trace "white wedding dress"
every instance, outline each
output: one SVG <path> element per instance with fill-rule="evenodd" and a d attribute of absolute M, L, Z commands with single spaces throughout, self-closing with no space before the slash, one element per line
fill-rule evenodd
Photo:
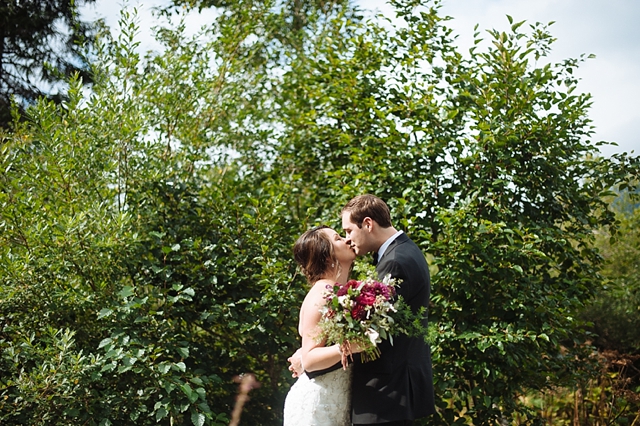
<path fill-rule="evenodd" d="M 352 369 L 350 365 L 346 370 L 339 369 L 311 378 L 305 373 L 301 375 L 291 388 L 286 398 L 284 406 L 284 421 L 283 426 L 350 426 L 351 396 L 351 381 Z"/>

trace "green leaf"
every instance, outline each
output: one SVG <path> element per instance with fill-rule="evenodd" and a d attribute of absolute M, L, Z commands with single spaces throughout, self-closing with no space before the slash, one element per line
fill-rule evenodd
<path fill-rule="evenodd" d="M 155 418 L 156 420 L 156 422 L 158 422 L 162 419 L 166 417 L 168 414 L 167 410 L 163 407 L 162 407 L 157 410 Z"/>
<path fill-rule="evenodd" d="M 192 390 L 192 389 L 188 383 L 184 383 L 186 384 L 181 385 L 181 388 L 191 403 L 194 403 L 198 398 L 198 394 Z"/>
<path fill-rule="evenodd" d="M 198 377 L 192 377 L 191 379 L 190 377 L 190 382 L 191 382 L 199 386 L 202 386 L 204 382 Z"/>
<path fill-rule="evenodd" d="M 118 293 L 121 298 L 126 298 L 131 296 L 135 294 L 134 291 L 133 287 L 129 286 L 124 286 L 119 293 Z"/>
<path fill-rule="evenodd" d="M 193 411 L 191 415 L 191 420 L 194 426 L 203 426 L 205 421 L 205 417 L 204 414 Z"/>
<path fill-rule="evenodd" d="M 113 312 L 113 310 L 111 309 L 104 308 L 100 310 L 98 314 L 98 319 L 101 319 L 110 316 Z"/>
<path fill-rule="evenodd" d="M 99 344 L 98 349 L 102 348 L 112 343 L 112 339 L 110 338 L 106 338 L 102 340 L 101 340 Z"/>

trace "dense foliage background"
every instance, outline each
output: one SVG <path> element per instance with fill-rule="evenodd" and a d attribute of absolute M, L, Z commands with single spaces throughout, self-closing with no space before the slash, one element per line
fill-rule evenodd
<path fill-rule="evenodd" d="M 582 58 L 549 65 L 544 60 L 554 41 L 544 25 L 513 22 L 509 33 L 488 32 L 467 55 L 458 51 L 435 2 L 395 1 L 397 20 L 370 19 L 346 2 L 292 2 L 258 2 L 189 2 L 195 7 L 220 6 L 219 19 L 192 38 L 186 35 L 184 23 L 176 15 L 156 33 L 165 50 L 142 56 L 137 50 L 135 15 L 124 10 L 118 37 L 102 34 L 90 52 L 93 86 L 87 91 L 78 75 L 70 79 L 66 103 L 57 104 L 41 98 L 2 138 L 0 146 L 0 422 L 10 424 L 227 424 L 237 389 L 235 375 L 254 372 L 262 386 L 252 392 L 242 418 L 245 424 L 280 424 L 283 401 L 290 384 L 286 359 L 297 346 L 297 312 L 306 287 L 291 258 L 292 241 L 311 225 L 322 222 L 337 227 L 340 207 L 352 196 L 369 191 L 389 201 L 395 222 L 421 246 L 433 269 L 431 321 L 438 412 L 431 424 L 537 423 L 548 417 L 535 400 L 558 389 L 581 390 L 604 374 L 593 344 L 605 336 L 597 307 L 608 297 L 620 302 L 622 318 L 632 318 L 639 298 L 620 298 L 638 292 L 638 282 L 605 274 L 621 268 L 603 263 L 606 248 L 596 235 L 627 236 L 617 229 L 636 229 L 637 214 L 622 219 L 609 207 L 614 191 L 637 185 L 639 159 L 622 155 L 602 159 L 590 138 L 589 95 L 579 93 L 573 71 Z M 634 422 L 639 384 L 636 377 L 610 410 L 622 424 Z M 627 353 L 637 353 L 638 335 L 616 337 Z M 637 256 L 609 256 L 637 272 Z M 595 419 L 586 408 L 576 416 Z M 611 384 L 599 393 L 617 392 Z M 628 243 L 638 252 L 637 237 Z"/>

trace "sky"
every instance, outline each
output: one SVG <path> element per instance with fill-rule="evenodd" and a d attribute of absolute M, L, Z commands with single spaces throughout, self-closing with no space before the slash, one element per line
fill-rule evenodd
<path fill-rule="evenodd" d="M 635 126 L 640 126 L 640 23 L 640 0 L 442 0 L 441 14 L 453 17 L 447 24 L 458 36 L 457 42 L 464 53 L 472 45 L 474 26 L 478 24 L 478 30 L 483 31 L 493 29 L 503 31 L 509 29 L 508 14 L 515 22 L 524 21 L 531 24 L 536 22 L 547 23 L 554 21 L 549 30 L 557 40 L 553 45 L 549 60 L 554 63 L 570 58 L 577 58 L 583 54 L 596 56 L 582 64 L 575 74 L 580 80 L 577 91 L 592 94 L 593 102 L 589 115 L 595 127 L 592 141 L 616 142 L 619 146 L 601 146 L 600 150 L 604 156 L 625 152 L 640 156 L 640 133 L 635 131 Z M 137 7 L 141 30 L 141 50 L 154 50 L 158 48 L 149 29 L 155 24 L 151 11 L 152 6 L 167 4 L 169 0 L 128 0 L 127 7 Z M 111 0 L 96 0 L 96 4 L 84 6 L 82 14 L 86 19 L 103 18 L 112 29 L 116 29 L 122 3 Z M 191 13 L 186 21 L 194 31 L 214 19 L 216 11 L 206 10 L 202 14 Z M 357 0 L 362 8 L 377 10 L 392 17 L 391 9 L 384 0 Z"/>

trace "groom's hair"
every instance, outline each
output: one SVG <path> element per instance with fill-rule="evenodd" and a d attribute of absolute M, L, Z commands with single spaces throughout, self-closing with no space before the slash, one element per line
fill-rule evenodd
<path fill-rule="evenodd" d="M 324 277 L 329 269 L 329 265 L 337 263 L 334 248 L 332 243 L 328 236 L 320 230 L 330 228 L 324 224 L 313 228 L 302 234 L 295 243 L 293 248 L 294 258 L 301 268 L 309 283 L 312 284 Z"/>
<path fill-rule="evenodd" d="M 390 212 L 389 208 L 383 200 L 373 195 L 367 194 L 357 196 L 349 201 L 342 210 L 342 213 L 349 212 L 351 221 L 361 228 L 364 219 L 368 217 L 375 221 L 381 228 L 387 228 L 392 226 Z"/>

